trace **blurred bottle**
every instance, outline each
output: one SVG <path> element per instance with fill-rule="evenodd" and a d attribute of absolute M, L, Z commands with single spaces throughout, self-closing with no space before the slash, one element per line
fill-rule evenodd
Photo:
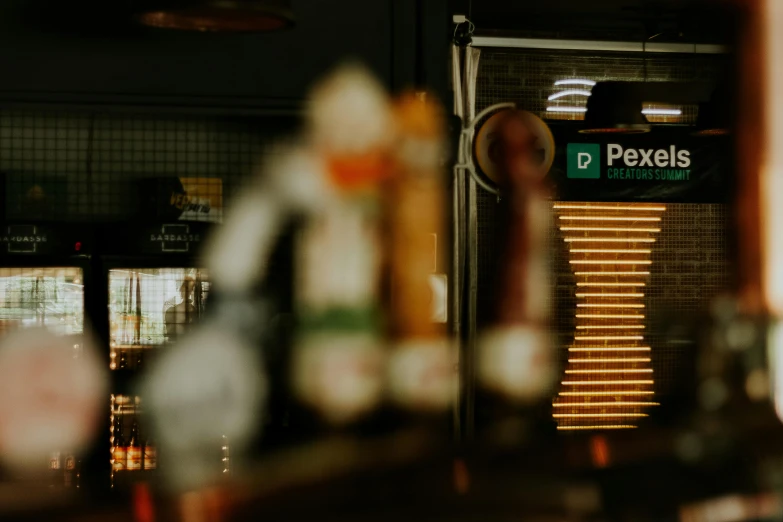
<path fill-rule="evenodd" d="M 444 324 L 433 321 L 433 295 L 430 278 L 437 269 L 437 243 L 444 235 L 443 165 L 446 147 L 444 118 L 441 106 L 418 93 L 409 92 L 399 97 L 395 105 L 398 136 L 394 152 L 395 173 L 385 191 L 387 218 L 390 224 L 387 234 L 390 272 L 391 295 L 388 322 L 393 348 L 388 361 L 388 394 L 395 405 L 407 411 L 429 413 L 446 411 L 453 397 L 456 360 Z"/>
<path fill-rule="evenodd" d="M 139 427 L 137 418 L 139 405 L 139 399 L 136 398 L 134 413 L 127 449 L 127 462 L 126 469 L 131 470 L 142 470 L 142 448 L 139 433 Z"/>
<path fill-rule="evenodd" d="M 143 461 L 142 465 L 144 470 L 153 470 L 157 468 L 157 445 L 155 441 L 152 437 L 148 435 L 146 440 L 145 440 L 143 452 Z"/>
<path fill-rule="evenodd" d="M 68 488 L 77 487 L 76 480 L 76 467 L 77 467 L 75 454 L 71 453 L 66 453 L 64 459 L 64 466 L 63 480 L 64 486 Z"/>
<path fill-rule="evenodd" d="M 119 357 L 119 361 L 118 368 L 122 370 L 124 370 L 128 368 L 128 361 L 127 352 L 124 348 L 120 352 Z"/>
<path fill-rule="evenodd" d="M 123 435 L 123 426 L 121 406 L 120 406 L 115 417 L 114 438 L 112 451 L 113 463 L 113 471 L 121 471 L 126 469 L 127 461 L 127 443 Z"/>
<path fill-rule="evenodd" d="M 498 305 L 492 327 L 482 334 L 478 355 L 478 374 L 481 386 L 488 396 L 484 414 L 495 408 L 492 421 L 515 428 L 503 430 L 511 441 L 517 433 L 535 426 L 537 431 L 551 425 L 546 412 L 552 406 L 545 401 L 551 396 L 556 375 L 556 350 L 551 341 L 548 325 L 552 290 L 550 275 L 552 267 L 547 240 L 551 226 L 551 208 L 550 195 L 545 178 L 553 157 L 544 151 L 554 149 L 553 140 L 546 124 L 530 113 L 514 110 L 506 112 L 499 123 L 498 142 L 494 154 L 499 173 L 499 183 L 503 196 L 500 201 L 505 240 L 497 271 Z"/>
<path fill-rule="evenodd" d="M 49 460 L 50 482 L 50 486 L 55 487 L 62 485 L 62 477 L 61 473 L 62 467 L 62 455 L 60 451 L 54 451 L 50 453 Z"/>

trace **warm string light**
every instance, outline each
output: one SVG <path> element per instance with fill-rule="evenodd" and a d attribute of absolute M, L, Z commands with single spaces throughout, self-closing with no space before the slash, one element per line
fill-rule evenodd
<path fill-rule="evenodd" d="M 584 370 L 566 370 L 565 373 L 568 374 L 579 374 L 612 373 L 651 373 L 654 371 L 651 369 L 586 369 Z"/>
<path fill-rule="evenodd" d="M 607 210 L 630 211 L 655 211 L 662 212 L 666 210 L 666 207 L 662 206 L 619 206 L 597 205 L 587 205 L 564 203 L 554 203 L 553 208 L 557 210 L 563 209 L 586 210 Z"/>
<path fill-rule="evenodd" d="M 655 382 L 652 380 L 613 380 L 609 381 L 562 381 L 561 384 L 570 386 L 575 385 L 618 385 L 641 384 L 652 384 Z"/>
<path fill-rule="evenodd" d="M 560 227 L 561 231 L 584 231 L 588 232 L 590 231 L 603 232 L 607 231 L 616 232 L 638 232 L 655 233 L 660 232 L 660 228 L 649 228 L 627 227 L 599 227 L 577 226 L 563 226 L 565 227 Z"/>
<path fill-rule="evenodd" d="M 640 309 L 646 306 L 642 304 L 633 303 L 623 304 L 612 304 L 590 303 L 578 303 L 576 307 L 583 308 L 629 308 Z"/>
<path fill-rule="evenodd" d="M 630 391 L 606 391 L 584 392 L 560 392 L 559 395 L 562 396 L 582 396 L 586 397 L 593 396 L 603 396 L 626 395 L 652 395 L 655 393 L 652 391 L 628 390 Z"/>
<path fill-rule="evenodd" d="M 565 212 L 558 217 L 565 244 L 569 247 L 569 262 L 577 278 L 575 295 L 577 302 L 575 345 L 568 348 L 569 354 L 575 354 L 564 373 L 573 379 L 581 377 L 591 380 L 564 380 L 561 384 L 566 389 L 578 387 L 575 391 L 561 392 L 553 405 L 562 413 L 552 413 L 560 429 L 613 429 L 618 426 L 632 428 L 636 426 L 611 422 L 617 418 L 640 419 L 648 416 L 643 409 L 659 405 L 653 401 L 628 399 L 634 397 L 652 397 L 654 380 L 639 378 L 652 377 L 651 357 L 640 357 L 635 354 L 651 352 L 651 346 L 642 345 L 644 329 L 644 278 L 650 275 L 649 269 L 637 270 L 652 265 L 650 246 L 657 241 L 652 235 L 660 232 L 661 214 L 667 208 L 661 205 L 555 203 L 554 208 Z M 603 402 L 591 402 L 591 397 L 605 397 Z M 592 407 L 595 413 L 575 413 Z M 620 389 L 601 390 L 603 386 Z M 610 335 L 600 335 L 602 329 Z"/>
<path fill-rule="evenodd" d="M 651 265 L 653 261 L 641 260 L 627 260 L 608 259 L 604 260 L 570 260 L 569 263 L 575 265 Z"/>
<path fill-rule="evenodd" d="M 576 297 L 581 298 L 591 297 L 618 298 L 631 298 L 644 297 L 644 293 L 617 293 L 606 292 L 602 293 L 576 293 Z"/>
<path fill-rule="evenodd" d="M 614 336 L 575 336 L 574 339 L 578 341 L 590 341 L 603 340 L 607 341 L 622 340 L 643 340 L 643 336 L 633 335 L 616 335 Z"/>
<path fill-rule="evenodd" d="M 568 426 L 558 425 L 557 430 L 567 431 L 568 430 L 592 430 L 623 429 L 633 429 L 637 427 L 633 425 L 607 425 L 585 426 Z"/>
<path fill-rule="evenodd" d="M 641 282 L 623 283 L 617 283 L 609 282 L 605 283 L 601 282 L 600 283 L 590 282 L 578 282 L 576 287 L 644 287 L 647 285 Z"/>
<path fill-rule="evenodd" d="M 617 352 L 627 351 L 630 352 L 634 352 L 651 351 L 651 348 L 646 346 L 642 346 L 640 347 L 573 347 L 569 348 L 569 352 L 590 352 L 594 351 Z"/>
<path fill-rule="evenodd" d="M 573 359 L 568 359 L 568 363 L 640 363 L 651 362 L 651 358 L 577 358 Z"/>
<path fill-rule="evenodd" d="M 652 250 L 646 249 L 571 249 L 570 252 L 573 253 L 603 253 L 626 254 L 650 254 Z"/>
<path fill-rule="evenodd" d="M 578 330 L 606 329 L 608 330 L 621 329 L 645 329 L 645 325 L 579 325 L 575 328 Z"/>
<path fill-rule="evenodd" d="M 661 221 L 661 217 L 648 217 L 626 216 L 559 216 L 559 219 L 565 221 L 621 221 L 644 222 L 657 222 Z"/>
<path fill-rule="evenodd" d="M 222 435 L 222 451 L 223 473 L 227 475 L 230 471 L 230 458 L 228 438 L 224 435 Z"/>
<path fill-rule="evenodd" d="M 114 488 L 114 480 L 115 476 L 114 469 L 114 465 L 115 461 L 114 456 L 114 443 L 115 439 L 114 432 L 114 422 L 115 408 L 116 398 L 114 394 L 110 394 L 110 443 L 109 447 L 110 455 L 110 488 Z"/>
<path fill-rule="evenodd" d="M 583 318 L 606 319 L 644 319 L 646 316 L 639 314 L 576 314 L 576 318 Z"/>
<path fill-rule="evenodd" d="M 598 417 L 603 418 L 607 417 L 614 418 L 636 418 L 647 417 L 647 414 L 639 413 L 614 413 L 610 414 L 598 413 L 595 414 L 591 413 L 570 413 L 568 414 L 553 414 L 553 418 L 593 418 Z"/>
<path fill-rule="evenodd" d="M 661 405 L 657 402 L 635 401 L 617 401 L 615 402 L 601 402 L 579 403 L 559 403 L 553 404 L 553 407 L 565 407 L 563 408 L 572 407 L 609 407 L 616 406 L 620 407 L 625 406 L 656 406 Z"/>
<path fill-rule="evenodd" d="M 601 271 L 582 271 L 580 272 L 575 272 L 575 276 L 646 276 L 651 273 L 648 271 L 609 271 L 605 272 Z"/>
<path fill-rule="evenodd" d="M 598 243 L 602 242 L 625 243 L 629 242 L 642 243 L 653 243 L 657 240 L 650 238 L 638 238 L 618 237 L 614 238 L 608 237 L 595 238 L 587 237 L 568 237 L 564 238 L 564 242 L 583 242 Z"/>

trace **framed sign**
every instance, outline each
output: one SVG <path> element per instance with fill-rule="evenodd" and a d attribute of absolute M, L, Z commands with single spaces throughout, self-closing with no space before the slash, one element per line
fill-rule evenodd
<path fill-rule="evenodd" d="M 731 151 L 731 143 L 723 137 L 697 138 L 682 132 L 668 132 L 661 130 L 648 134 L 626 135 L 613 134 L 599 135 L 583 135 L 573 132 L 559 135 L 556 158 L 549 175 L 555 189 L 557 199 L 563 201 L 607 201 L 624 202 L 643 201 L 697 203 L 720 203 L 728 201 L 730 193 Z"/>
<path fill-rule="evenodd" d="M 195 254 L 205 236 L 206 228 L 198 223 L 163 223 L 149 226 L 145 228 L 141 242 L 142 249 L 145 253 L 164 254 Z"/>

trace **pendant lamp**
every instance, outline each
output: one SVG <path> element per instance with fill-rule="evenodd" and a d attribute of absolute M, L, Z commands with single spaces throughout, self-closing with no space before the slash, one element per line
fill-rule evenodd
<path fill-rule="evenodd" d="M 587 103 L 587 111 L 585 115 L 584 128 L 578 132 L 588 134 L 623 134 L 644 133 L 650 131 L 650 124 L 642 113 L 642 106 L 643 98 L 640 94 L 640 85 L 628 82 L 599 82 L 593 88 Z"/>
<path fill-rule="evenodd" d="M 294 21 L 290 0 L 140 0 L 136 3 L 135 16 L 142 25 L 166 29 L 208 32 L 267 32 L 287 28 L 293 25 Z"/>

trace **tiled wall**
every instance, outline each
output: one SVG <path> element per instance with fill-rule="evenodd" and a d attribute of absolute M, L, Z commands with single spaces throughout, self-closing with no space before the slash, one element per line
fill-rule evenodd
<path fill-rule="evenodd" d="M 56 214 L 66 220 L 98 220 L 127 217 L 137 202 L 133 181 L 140 178 L 171 176 L 217 178 L 222 180 L 224 197 L 230 198 L 246 181 L 262 156 L 275 152 L 275 141 L 291 127 L 291 121 L 274 119 L 199 117 L 163 113 L 143 114 L 124 112 L 38 110 L 0 110 L 0 172 L 6 176 L 6 218 L 23 220 L 30 209 L 18 204 L 20 196 L 25 196 L 37 182 L 58 207 Z"/>

